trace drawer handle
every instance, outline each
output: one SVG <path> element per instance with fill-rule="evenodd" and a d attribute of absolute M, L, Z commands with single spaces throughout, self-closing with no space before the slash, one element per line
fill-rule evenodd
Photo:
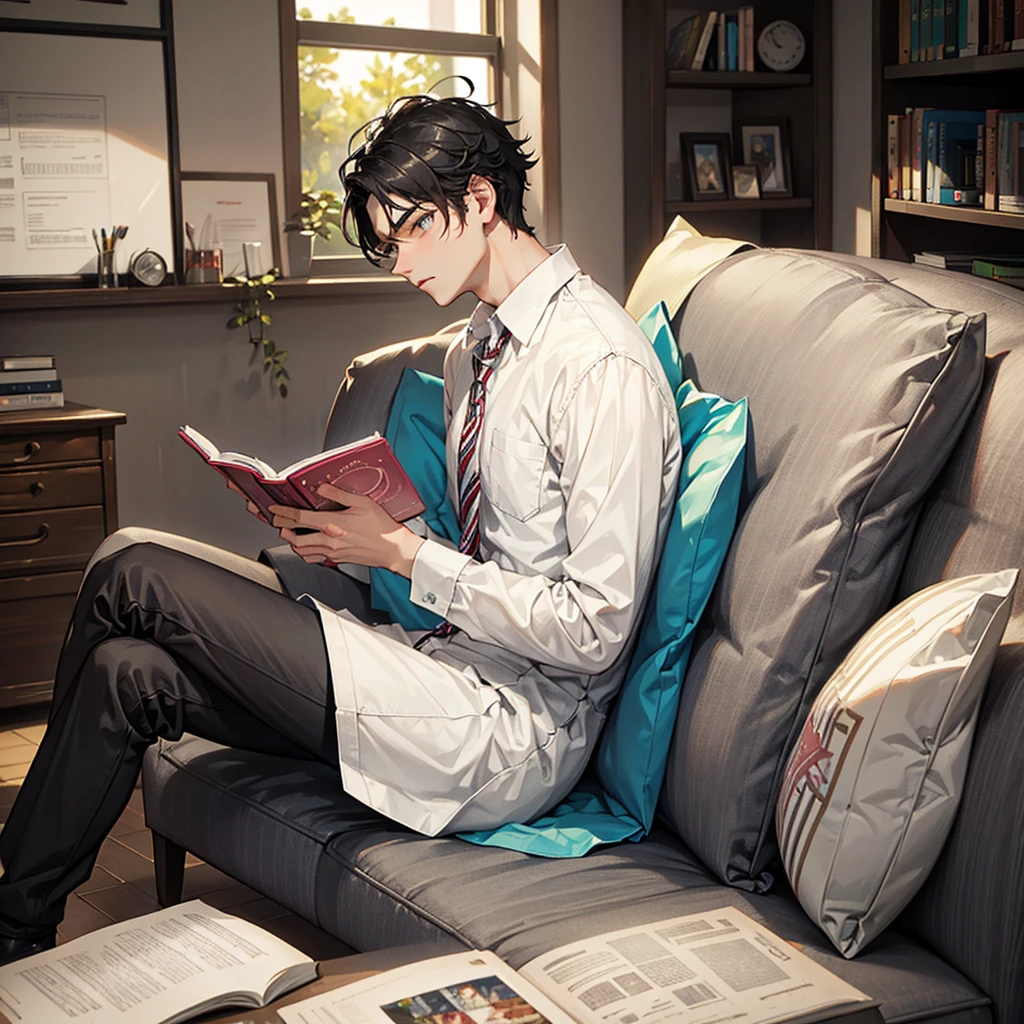
<path fill-rule="evenodd" d="M 22 463 L 26 462 L 34 455 L 39 452 L 41 447 L 39 443 L 35 441 L 25 444 L 25 453 L 23 456 L 15 457 L 12 461 L 15 463 Z"/>
<path fill-rule="evenodd" d="M 45 487 L 43 483 L 39 481 L 35 481 L 30 485 L 29 490 L 32 497 L 37 497 L 44 491 Z"/>
<path fill-rule="evenodd" d="M 29 538 L 16 540 L 0 541 L 0 548 L 8 547 L 27 546 L 37 544 L 45 540 L 49 535 L 49 524 L 43 523 L 39 528 L 37 536 Z"/>

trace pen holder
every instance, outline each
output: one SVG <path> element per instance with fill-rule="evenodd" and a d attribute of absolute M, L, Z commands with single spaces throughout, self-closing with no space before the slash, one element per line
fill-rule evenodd
<path fill-rule="evenodd" d="M 186 251 L 185 284 L 196 284 L 223 283 L 223 256 L 221 248 L 213 249 L 191 249 Z"/>
<path fill-rule="evenodd" d="M 98 284 L 100 288 L 118 287 L 118 276 L 116 268 L 115 251 L 111 250 L 101 250 L 97 255 L 97 264 Z"/>

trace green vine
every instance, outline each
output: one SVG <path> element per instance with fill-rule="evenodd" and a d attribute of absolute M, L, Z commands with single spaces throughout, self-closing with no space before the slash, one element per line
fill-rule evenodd
<path fill-rule="evenodd" d="M 283 399 L 288 393 L 287 381 L 291 378 L 285 366 L 289 350 L 277 348 L 274 341 L 266 336 L 266 329 L 271 325 L 271 315 L 263 309 L 263 304 L 274 300 L 275 296 L 270 287 L 281 273 L 276 269 L 253 278 L 241 274 L 232 280 L 244 289 L 242 297 L 236 308 L 237 312 L 227 321 L 227 327 L 234 329 L 247 327 L 249 341 L 262 356 L 264 373 L 270 372 L 272 383 Z"/>

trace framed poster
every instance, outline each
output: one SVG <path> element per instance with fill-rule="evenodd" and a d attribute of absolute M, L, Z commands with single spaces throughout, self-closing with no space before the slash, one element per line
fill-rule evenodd
<path fill-rule="evenodd" d="M 174 245 L 168 123 L 163 42 L 153 39 L 18 32 L 0 64 L 0 278 L 83 275 L 96 273 L 97 249 L 92 232 L 111 231 L 117 225 L 128 226 L 127 238 L 118 246 L 119 272 L 125 271 L 132 251 L 153 248 L 174 268 Z"/>
<path fill-rule="evenodd" d="M 73 23 L 106 26 L 161 28 L 160 0 L 92 0 L 88 3 L 81 0 L 0 0 L 0 17 L 31 21 Z"/>
<path fill-rule="evenodd" d="M 275 176 L 271 173 L 190 172 L 182 171 L 181 177 L 183 224 L 191 225 L 193 238 L 186 241 L 186 246 L 202 250 L 219 248 L 223 254 L 223 276 L 228 279 L 244 273 L 243 243 L 259 242 L 263 266 L 249 268 L 254 275 L 281 267 L 280 226 L 277 213 Z"/>

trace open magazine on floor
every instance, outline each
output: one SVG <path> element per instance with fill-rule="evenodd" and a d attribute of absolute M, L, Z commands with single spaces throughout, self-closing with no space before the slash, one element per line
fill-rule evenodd
<path fill-rule="evenodd" d="M 489 951 L 471 951 L 443 956 L 397 968 L 276 1010 L 285 1024 L 638 1024 L 782 1024 L 808 1024 L 876 1005 L 871 999 L 738 910 L 729 907 L 608 933 L 565 945 L 532 960 L 517 971 Z"/>
<path fill-rule="evenodd" d="M 260 1007 L 317 976 L 316 964 L 309 956 L 256 925 L 195 900 L 98 930 L 49 950 L 0 967 L 0 1010 L 12 1024 L 115 1024 L 176 1024 L 211 1010 L 233 1007 Z"/>

